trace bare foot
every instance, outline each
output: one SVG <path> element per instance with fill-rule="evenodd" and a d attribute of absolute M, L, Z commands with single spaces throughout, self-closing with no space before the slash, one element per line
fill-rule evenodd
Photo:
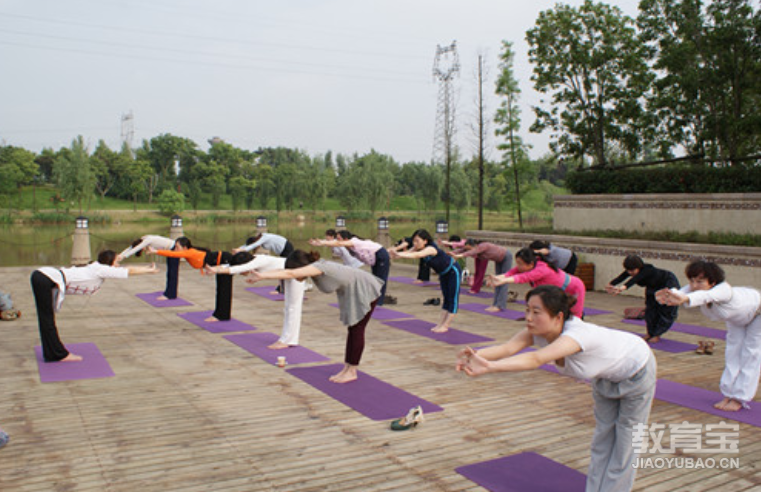
<path fill-rule="evenodd" d="M 278 340 L 278 341 L 268 346 L 267 348 L 272 350 L 276 350 L 289 348 L 289 345 L 282 342 Z"/>
<path fill-rule="evenodd" d="M 729 403 L 730 399 L 726 397 L 720 401 L 714 404 L 714 408 L 716 408 L 720 410 L 724 410 L 726 405 Z"/>
<path fill-rule="evenodd" d="M 743 408 L 742 403 L 734 399 L 730 399 L 728 403 L 722 408 L 722 410 L 731 412 L 735 412 L 740 410 Z"/>
<path fill-rule="evenodd" d="M 157 301 L 163 301 L 170 300 L 165 296 L 163 295 L 156 298 Z"/>
<path fill-rule="evenodd" d="M 220 320 L 213 316 L 210 316 L 203 321 L 208 322 L 216 322 L 220 321 Z"/>
<path fill-rule="evenodd" d="M 281 293 L 276 290 L 274 291 L 269 292 L 269 295 L 278 295 Z"/>
<path fill-rule="evenodd" d="M 484 310 L 487 312 L 498 312 L 502 310 L 502 309 L 496 306 L 491 306 L 487 308 Z"/>
<path fill-rule="evenodd" d="M 337 378 L 342 377 L 346 372 L 348 370 L 348 366 L 344 366 L 341 371 L 329 377 L 329 381 L 334 382 L 335 382 Z"/>
<path fill-rule="evenodd" d="M 61 362 L 75 362 L 82 361 L 84 357 L 71 353 L 69 353 L 66 357 L 58 361 Z"/>
<path fill-rule="evenodd" d="M 421 280 L 417 280 L 417 279 L 413 281 L 413 284 L 421 284 L 425 282 Z"/>
<path fill-rule="evenodd" d="M 447 327 L 437 326 L 433 328 L 432 327 L 431 331 L 437 333 L 444 333 L 448 331 L 450 329 Z"/>
<path fill-rule="evenodd" d="M 648 341 L 648 343 L 652 344 L 657 343 L 661 341 L 661 338 L 658 336 L 652 336 Z"/>
<path fill-rule="evenodd" d="M 351 382 L 357 380 L 357 373 L 356 368 L 351 366 L 346 366 L 342 372 L 332 378 L 331 381 L 339 384 Z"/>

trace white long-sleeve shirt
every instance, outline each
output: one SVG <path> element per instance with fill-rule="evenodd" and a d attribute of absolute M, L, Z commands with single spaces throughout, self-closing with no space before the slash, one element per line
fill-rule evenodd
<path fill-rule="evenodd" d="M 229 274 L 239 274 L 255 270 L 261 272 L 284 269 L 286 258 L 278 257 L 267 255 L 255 255 L 253 260 L 244 264 L 229 267 Z"/>
<path fill-rule="evenodd" d="M 267 233 L 262 233 L 261 238 L 257 241 L 251 244 L 241 246 L 239 249 L 249 252 L 259 247 L 261 247 L 275 254 L 280 255 L 286 246 L 287 242 L 286 238 L 275 234 Z"/>
<path fill-rule="evenodd" d="M 703 314 L 710 319 L 716 321 L 724 321 L 728 327 L 746 327 L 758 315 L 761 308 L 761 294 L 758 290 L 748 287 L 733 287 L 725 281 L 708 290 L 692 291 L 688 285 L 679 290 L 688 296 L 688 302 L 684 307 L 700 307 Z"/>
<path fill-rule="evenodd" d="M 146 235 L 141 237 L 141 241 L 138 245 L 129 247 L 120 253 L 120 256 L 124 259 L 128 258 L 147 247 L 150 246 L 157 250 L 172 250 L 175 244 L 175 240 L 166 237 L 154 235 Z"/>
<path fill-rule="evenodd" d="M 341 259 L 345 265 L 354 268 L 360 268 L 365 264 L 356 257 L 352 255 L 346 247 L 341 246 L 337 246 L 332 248 L 333 257 Z"/>
<path fill-rule="evenodd" d="M 64 268 L 42 267 L 37 270 L 52 280 L 58 287 L 54 292 L 55 310 L 59 311 L 66 295 L 93 295 L 98 291 L 106 278 L 129 278 L 129 269 L 122 267 L 115 267 L 94 262 L 85 266 Z"/>

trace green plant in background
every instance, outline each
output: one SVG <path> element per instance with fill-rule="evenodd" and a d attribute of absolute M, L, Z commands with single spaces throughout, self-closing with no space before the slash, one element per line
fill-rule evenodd
<path fill-rule="evenodd" d="M 165 215 L 172 215 L 182 213 L 185 209 L 185 199 L 184 195 L 172 189 L 165 189 L 160 195 L 158 199 L 158 207 L 160 212 Z"/>

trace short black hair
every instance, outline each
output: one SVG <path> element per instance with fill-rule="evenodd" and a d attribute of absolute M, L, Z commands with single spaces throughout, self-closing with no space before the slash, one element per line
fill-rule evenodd
<path fill-rule="evenodd" d="M 701 276 L 705 278 L 710 284 L 715 285 L 719 284 L 725 281 L 726 276 L 724 271 L 717 263 L 703 260 L 697 260 L 688 264 L 685 270 L 685 274 L 688 279 L 693 279 Z"/>

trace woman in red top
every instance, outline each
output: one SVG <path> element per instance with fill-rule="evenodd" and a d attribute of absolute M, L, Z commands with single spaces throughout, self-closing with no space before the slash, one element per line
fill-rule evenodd
<path fill-rule="evenodd" d="M 192 267 L 200 270 L 203 276 L 205 265 L 216 266 L 225 264 L 234 265 L 246 263 L 254 259 L 250 253 L 244 252 L 233 254 L 228 252 L 220 251 L 211 251 L 205 248 L 193 247 L 190 240 L 185 237 L 177 238 L 174 250 L 158 250 L 148 247 L 148 252 L 171 258 L 184 258 Z M 233 282 L 233 277 L 229 275 L 216 275 L 216 292 L 215 309 L 211 316 L 205 319 L 206 322 L 227 321 L 231 320 L 231 313 Z"/>

